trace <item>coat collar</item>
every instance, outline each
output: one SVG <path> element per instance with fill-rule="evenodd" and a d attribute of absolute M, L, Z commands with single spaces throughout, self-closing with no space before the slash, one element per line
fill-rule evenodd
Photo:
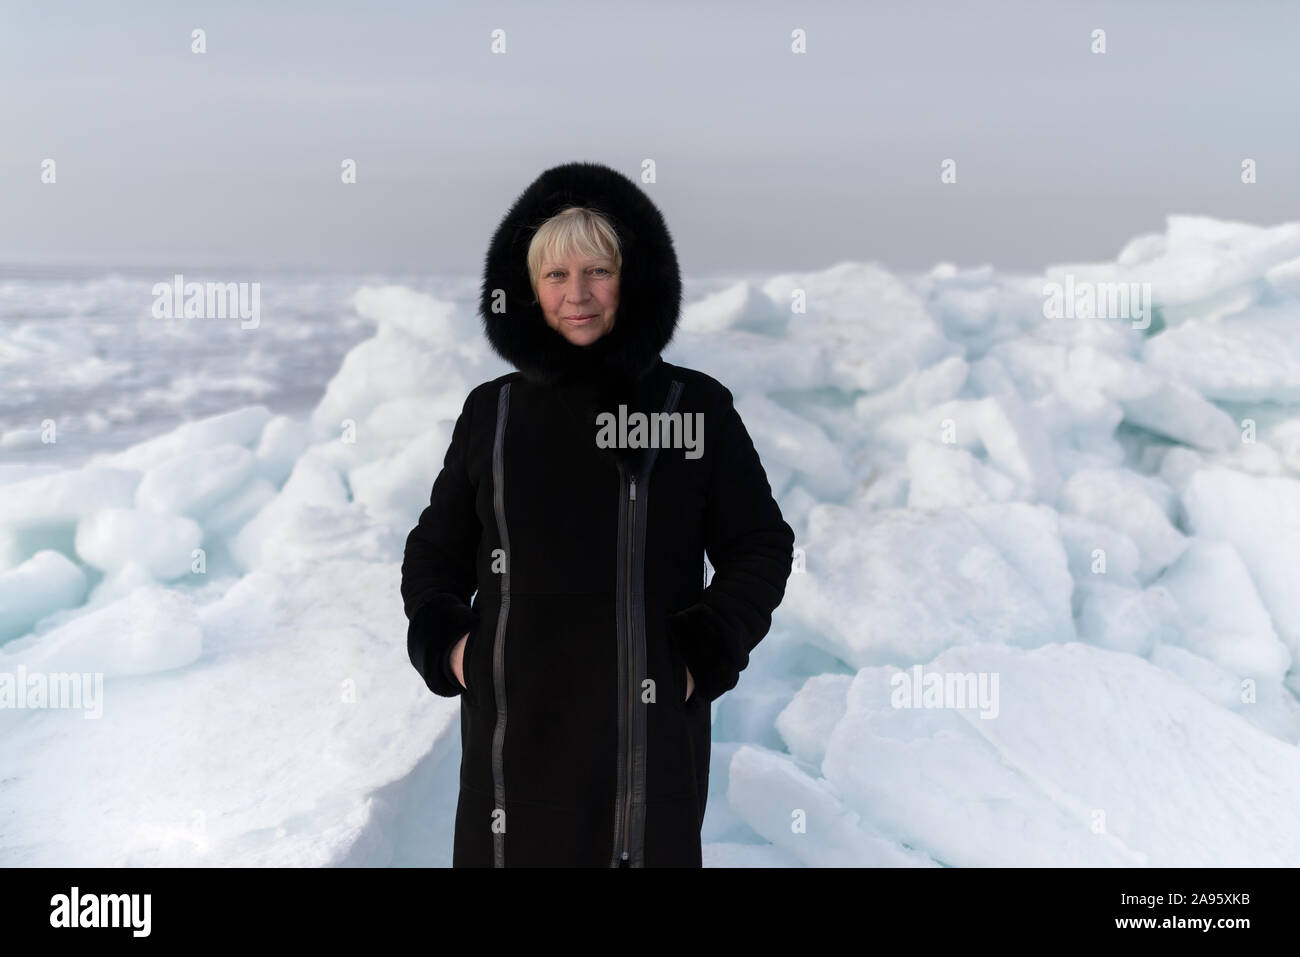
<path fill-rule="evenodd" d="M 660 353 L 674 335 L 680 312 L 682 288 L 676 256 L 668 229 L 658 208 L 631 179 L 605 165 L 588 162 L 573 162 L 545 170 L 515 201 L 496 230 L 486 255 L 479 309 L 489 343 L 497 354 L 517 368 L 528 381 L 541 385 L 596 383 L 599 391 L 612 398 L 632 387 L 658 365 Z M 575 346 L 546 323 L 539 304 L 534 303 L 526 262 L 528 244 L 541 224 L 567 205 L 587 205 L 607 215 L 619 238 L 623 258 L 616 320 L 611 331 L 587 347 Z"/>
<path fill-rule="evenodd" d="M 648 370 L 638 379 L 584 379 L 568 378 L 549 387 L 568 410 L 578 428 L 589 431 L 595 437 L 597 416 L 607 411 L 618 417 L 620 405 L 626 405 L 629 413 L 638 411 L 647 414 L 662 411 L 672 381 L 671 368 L 657 355 Z M 640 475 L 646 460 L 645 449 L 616 447 L 606 450 L 610 464 L 621 462 L 630 473 Z"/>

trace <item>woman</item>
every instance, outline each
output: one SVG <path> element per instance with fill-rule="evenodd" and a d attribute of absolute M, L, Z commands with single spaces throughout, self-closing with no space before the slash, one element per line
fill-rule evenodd
<path fill-rule="evenodd" d="M 572 163 L 547 170 L 521 194 L 498 227 L 486 257 L 480 311 L 491 347 L 519 370 L 477 386 L 466 399 L 428 505 L 407 538 L 400 588 L 409 620 L 408 654 L 431 692 L 461 697 L 462 757 L 452 866 L 700 866 L 710 751 L 711 702 L 734 686 L 784 594 L 795 538 L 774 500 L 763 468 L 726 388 L 711 377 L 661 360 L 678 320 L 682 285 L 672 242 L 659 210 L 631 180 L 602 164 Z M 637 426 L 638 414 L 658 413 L 676 432 Z M 705 550 L 716 572 L 704 588 Z"/>

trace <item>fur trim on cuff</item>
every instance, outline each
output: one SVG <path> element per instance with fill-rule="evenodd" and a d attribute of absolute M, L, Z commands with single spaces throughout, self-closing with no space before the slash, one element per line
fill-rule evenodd
<path fill-rule="evenodd" d="M 697 603 L 666 617 L 667 635 L 689 668 L 695 685 L 692 697 L 703 695 L 707 703 L 711 702 L 736 685 L 739 678 L 739 672 L 727 651 L 726 645 L 712 612 L 703 604 Z"/>
<path fill-rule="evenodd" d="M 411 619 L 408 631 L 408 656 L 430 691 L 444 697 L 455 697 L 464 691 L 451 672 L 449 658 L 452 647 L 467 632 L 471 633 L 477 628 L 478 616 L 476 612 L 453 596 L 439 594 L 419 609 Z"/>

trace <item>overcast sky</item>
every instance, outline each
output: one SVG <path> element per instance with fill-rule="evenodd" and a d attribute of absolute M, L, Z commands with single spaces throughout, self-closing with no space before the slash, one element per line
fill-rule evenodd
<path fill-rule="evenodd" d="M 817 269 L 845 260 L 876 260 L 897 270 L 923 269 L 942 260 L 1019 271 L 1059 262 L 1112 258 L 1132 235 L 1161 229 L 1168 213 L 1203 214 L 1270 225 L 1300 217 L 1300 20 L 1292 3 L 1093 2 L 887 3 L 567 2 L 67 2 L 0 0 L 0 263 L 235 266 L 478 273 L 491 234 L 509 203 L 543 168 L 574 159 L 602 161 L 637 178 L 643 160 L 655 162 L 658 181 L 645 187 L 664 212 L 688 274 Z M 1242 185 L 1239 168 L 1246 157 L 1258 162 L 1258 183 Z M 358 184 L 340 183 L 340 163 L 357 161 Z M 1107 53 L 1090 53 L 1090 33 L 1105 29 Z M 940 163 L 957 163 L 957 184 L 940 183 Z M 207 53 L 190 52 L 194 28 L 206 30 Z M 45 159 L 56 161 L 57 184 L 39 182 Z M 807 54 L 790 52 L 795 29 L 807 32 Z M 491 52 L 494 30 L 505 31 L 506 54 Z"/>

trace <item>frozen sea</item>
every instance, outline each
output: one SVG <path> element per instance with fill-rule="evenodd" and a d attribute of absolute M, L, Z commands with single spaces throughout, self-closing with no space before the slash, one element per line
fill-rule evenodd
<path fill-rule="evenodd" d="M 1300 865 L 1300 679 L 1300 230 L 1171 215 L 1163 232 L 1133 238 L 1110 262 L 1057 265 L 1034 277 L 945 264 L 905 277 L 871 263 L 842 262 L 816 272 L 691 279 L 682 323 L 664 358 L 712 374 L 731 389 L 797 539 L 796 574 L 738 687 L 714 703 L 706 866 Z M 186 280 L 260 283 L 261 323 L 154 318 L 152 288 L 177 270 L 6 267 L 0 279 L 0 865 L 448 865 L 459 756 L 458 701 L 431 696 L 407 661 L 399 576 L 403 540 L 425 503 L 466 392 L 509 369 L 486 347 L 475 312 L 478 277 L 185 271 Z M 1063 318 L 1044 314 L 1053 283 L 1075 291 L 1150 290 L 1146 316 L 1090 311 L 1080 298 Z M 37 690 L 55 674 L 89 675 L 79 705 L 55 708 Z"/>

